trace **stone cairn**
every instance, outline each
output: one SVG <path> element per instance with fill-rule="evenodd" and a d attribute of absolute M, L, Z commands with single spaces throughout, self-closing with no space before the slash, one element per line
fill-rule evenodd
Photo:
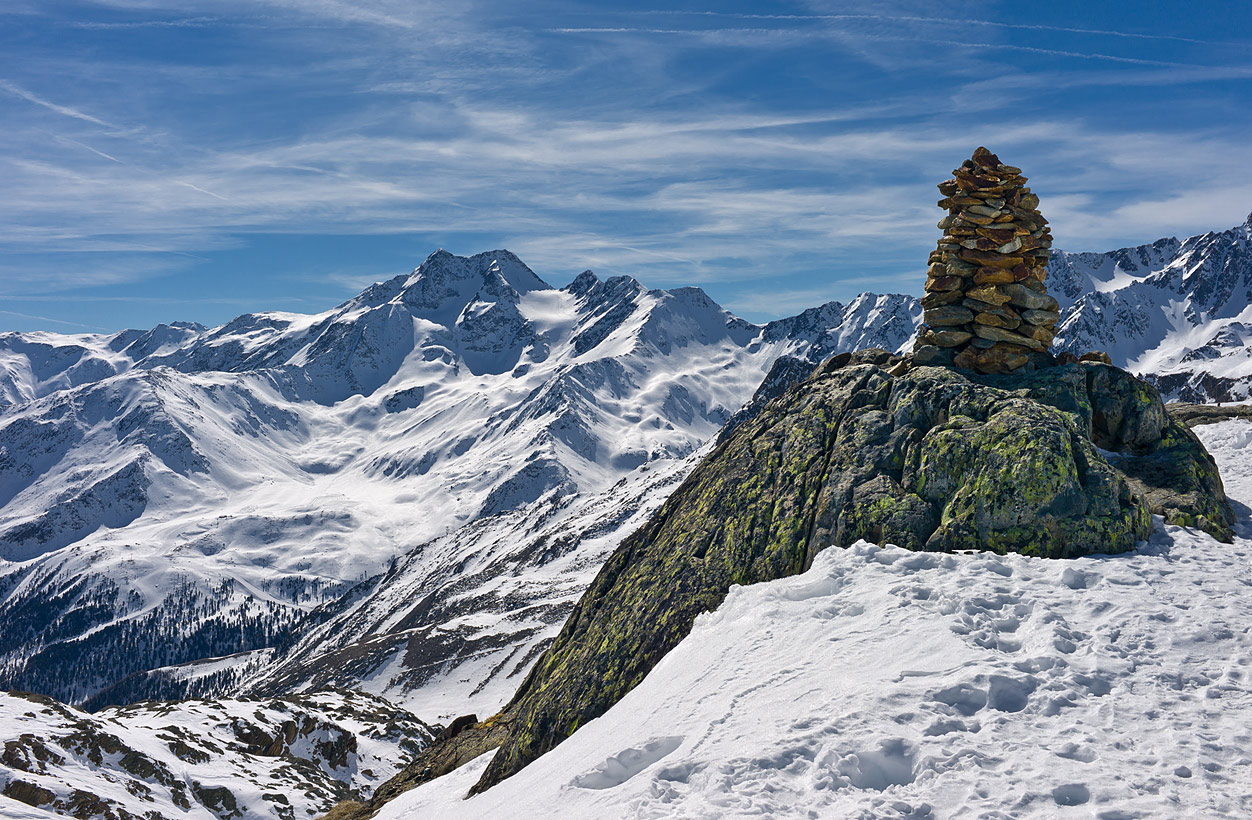
<path fill-rule="evenodd" d="M 924 299 L 924 326 L 914 349 L 916 362 L 931 364 L 948 364 L 982 373 L 1005 373 L 1051 365 L 1055 360 L 1048 353 L 1059 317 L 1057 301 L 1047 294 L 1044 282 L 1052 238 L 1045 218 L 1038 212 L 1039 197 L 1029 190 L 1019 168 L 1002 164 L 997 156 L 982 146 L 937 188 L 945 198 L 937 204 L 949 212 L 937 225 L 944 232 L 930 258 Z"/>

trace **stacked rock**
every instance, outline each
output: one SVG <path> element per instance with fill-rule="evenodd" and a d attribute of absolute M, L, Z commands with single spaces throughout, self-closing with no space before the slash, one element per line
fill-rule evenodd
<path fill-rule="evenodd" d="M 945 198 L 937 203 L 949 213 L 937 224 L 944 232 L 930 258 L 924 299 L 924 326 L 914 349 L 916 359 L 936 363 L 944 362 L 983 373 L 1004 373 L 1053 363 L 1048 351 L 1059 319 L 1058 302 L 1047 294 L 1044 283 L 1051 239 L 1047 221 L 1038 211 L 1039 198 L 1029 190 L 1019 168 L 1002 164 L 997 156 L 981 146 L 938 188 Z"/>

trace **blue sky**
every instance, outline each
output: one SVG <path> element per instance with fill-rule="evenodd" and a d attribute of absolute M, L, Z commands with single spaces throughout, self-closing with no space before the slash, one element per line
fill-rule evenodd
<path fill-rule="evenodd" d="M 938 234 L 935 184 L 981 143 L 1026 170 L 1062 249 L 1098 250 L 1236 225 L 1252 211 L 1252 31 L 1248 2 L 1158 3 L 832 2 L 680 4 L 367 0 L 257 0 L 196 3 L 176 0 L 4 1 L 0 19 L 0 330 L 107 331 L 180 319 L 216 324 L 249 310 L 323 311 L 371 282 L 408 271 L 439 246 L 461 255 L 506 246 L 558 287 L 587 267 L 604 276 L 629 273 L 650 286 L 701 285 L 721 304 L 756 321 L 865 291 L 920 292 L 926 255 Z"/>

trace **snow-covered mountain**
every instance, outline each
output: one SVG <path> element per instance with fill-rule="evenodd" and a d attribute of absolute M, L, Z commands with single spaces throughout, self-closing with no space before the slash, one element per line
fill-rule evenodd
<path fill-rule="evenodd" d="M 343 799 L 362 799 L 416 756 L 434 736 L 430 726 L 384 701 L 358 692 L 324 692 L 313 695 L 258 701 L 234 700 L 147 703 L 89 714 L 38 695 L 0 694 L 0 736 L 5 740 L 0 765 L 0 817 L 14 817 L 12 810 L 25 802 L 40 817 L 161 818 L 185 817 L 206 820 L 292 820 L 321 814 Z"/>
<path fill-rule="evenodd" d="M 1252 214 L 1244 224 L 1228 230 L 1203 234 L 1181 242 L 1173 238 L 1102 254 L 1054 252 L 1048 270 L 1048 289 L 1061 302 L 1063 314 L 1055 346 L 1080 353 L 1091 350 L 1108 351 L 1114 363 L 1153 381 L 1166 396 L 1189 401 L 1232 401 L 1252 398 Z"/>
<path fill-rule="evenodd" d="M 0 652 L 0 689 L 22 688 L 96 706 L 152 695 L 218 694 L 253 676 L 306 613 L 354 592 L 315 616 L 314 623 L 348 612 L 385 578 L 407 573 L 411 597 L 435 580 L 461 584 L 421 610 L 373 601 L 370 612 L 388 612 L 386 629 L 419 630 L 448 622 L 451 606 L 466 624 L 536 607 L 526 617 L 558 621 L 585 569 L 547 568 L 570 550 L 554 543 L 539 547 L 532 536 L 545 525 L 591 528 L 598 497 L 624 480 L 638 491 L 615 513 L 625 526 L 652 506 L 650 483 L 697 449 L 747 400 L 775 359 L 783 355 L 816 359 L 847 348 L 907 345 L 921 309 L 911 297 L 864 295 L 848 305 L 830 304 L 760 327 L 723 311 L 699 289 L 649 290 L 625 276 L 603 281 L 586 271 L 565 288 L 552 289 L 507 250 L 460 258 L 440 250 L 410 275 L 396 277 L 323 314 L 250 313 L 214 330 L 182 323 L 106 336 L 0 334 L 0 631 L 10 638 Z M 320 642 L 304 632 L 299 645 L 336 649 L 385 627 L 358 613 L 356 629 Z M 400 677 L 415 682 L 414 665 L 443 663 L 415 650 Z M 295 653 L 283 652 L 281 679 L 295 683 Z M 554 627 L 544 621 L 515 665 Z M 507 569 L 518 589 L 492 576 Z M 595 549 L 565 562 L 595 561 Z M 524 560 L 515 551 L 524 542 L 534 549 Z M 391 694 L 413 688 L 376 685 Z"/>

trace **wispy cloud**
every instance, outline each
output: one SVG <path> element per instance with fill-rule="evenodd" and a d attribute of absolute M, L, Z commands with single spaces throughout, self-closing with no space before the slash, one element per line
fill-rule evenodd
<path fill-rule="evenodd" d="M 95 331 L 104 331 L 109 329 L 104 327 L 84 324 L 50 317 L 35 315 L 0 309 L 0 315 L 10 316 L 23 319 L 34 320 L 44 323 Z"/>
<path fill-rule="evenodd" d="M 5 79 L 0 78 L 0 89 L 29 102 L 55 112 L 61 115 L 108 128 L 116 128 L 112 124 L 74 108 L 52 102 L 28 91 L 20 86 Z"/>
<path fill-rule="evenodd" d="M 453 4 L 399 0 L 224 0 L 202 17 L 181 0 L 96 0 L 78 20 L 39 10 L 22 17 L 46 20 L 65 47 L 25 52 L 0 84 L 0 174 L 7 194 L 0 202 L 1 292 L 17 299 L 97 285 L 140 294 L 137 282 L 194 271 L 225 271 L 265 236 L 411 238 L 418 255 L 442 245 L 463 253 L 505 245 L 555 281 L 589 266 L 604 274 L 628 273 L 657 285 L 700 283 L 731 306 L 785 312 L 862 289 L 918 289 L 921 265 L 937 234 L 934 184 L 981 142 L 1028 170 L 1063 248 L 1099 249 L 1236 223 L 1252 208 L 1252 156 L 1240 83 L 1252 76 L 1244 54 L 1225 43 L 1198 43 L 1183 30 L 1110 31 L 1098 26 L 1050 26 L 1021 15 L 1000 20 L 917 14 L 918 2 L 848 14 L 677 13 L 555 4 L 538 11 L 488 0 Z M 378 261 L 363 258 L 340 269 L 274 267 L 345 293 L 377 279 Z M 0 32 L 0 45 L 30 49 L 23 38 Z"/>
<path fill-rule="evenodd" d="M 695 10 L 654 10 L 631 11 L 626 14 L 653 16 L 657 15 L 689 17 L 714 17 L 744 20 L 763 20 L 816 22 L 821 21 L 870 21 L 915 23 L 965 27 L 972 26 L 1014 31 L 1067 33 L 1152 41 L 1167 41 L 1205 45 L 1228 45 L 1247 46 L 1247 43 L 1196 39 L 1170 34 L 1160 34 L 1027 23 L 1011 23 L 984 19 L 905 15 L 871 14 L 759 14 Z"/>

